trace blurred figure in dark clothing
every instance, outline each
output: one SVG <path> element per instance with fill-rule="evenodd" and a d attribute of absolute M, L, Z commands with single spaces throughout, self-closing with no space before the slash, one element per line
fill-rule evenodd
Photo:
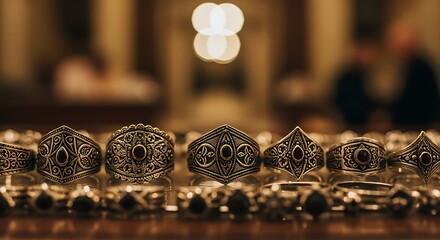
<path fill-rule="evenodd" d="M 376 105 L 367 93 L 367 83 L 369 76 L 370 68 L 373 63 L 376 56 L 376 48 L 374 43 L 366 37 L 359 37 L 353 44 L 349 57 L 349 60 L 344 68 L 337 76 L 336 83 L 335 103 L 341 112 L 347 124 L 352 125 L 362 125 L 366 124 Z"/>
<path fill-rule="evenodd" d="M 409 25 L 402 22 L 395 22 L 388 27 L 387 36 L 387 41 L 388 47 L 392 53 L 397 59 L 399 65 L 402 70 L 401 75 L 402 92 L 393 103 L 391 107 L 391 113 L 395 124 L 407 126 L 423 126 L 430 123 L 435 119 L 437 111 L 439 98 L 436 74 L 433 68 L 418 50 L 418 46 L 415 32 Z"/>

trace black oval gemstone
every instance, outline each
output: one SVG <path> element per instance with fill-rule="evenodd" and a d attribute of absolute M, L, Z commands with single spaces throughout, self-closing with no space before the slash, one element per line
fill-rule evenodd
<path fill-rule="evenodd" d="M 232 155 L 232 150 L 231 146 L 227 145 L 223 145 L 221 148 L 221 156 L 226 160 L 227 160 L 231 159 Z"/>
<path fill-rule="evenodd" d="M 207 205 L 205 201 L 201 196 L 197 195 L 191 199 L 189 204 L 188 208 L 192 213 L 197 214 L 201 214 L 207 209 Z"/>
<path fill-rule="evenodd" d="M 68 159 L 68 155 L 65 149 L 63 148 L 61 148 L 57 153 L 56 158 L 58 162 L 62 164 L 66 163 L 66 162 Z"/>
<path fill-rule="evenodd" d="M 357 156 L 358 161 L 365 164 L 366 162 L 367 164 L 370 160 L 370 154 L 367 150 L 363 149 L 362 149 L 358 151 Z"/>
<path fill-rule="evenodd" d="M 74 200 L 72 204 L 72 209 L 80 213 L 86 213 L 90 211 L 94 208 L 94 203 L 92 199 L 86 196 L 80 196 L 75 199 Z"/>
<path fill-rule="evenodd" d="M 3 213 L 10 208 L 9 204 L 5 198 L 4 197 L 0 195 L 0 214 Z"/>
<path fill-rule="evenodd" d="M 430 164 L 432 159 L 431 160 L 431 155 L 429 153 L 425 152 L 423 152 L 420 157 L 420 160 L 423 164 L 428 165 Z"/>
<path fill-rule="evenodd" d="M 248 213 L 250 205 L 249 199 L 247 197 L 244 193 L 238 190 L 237 190 L 228 198 L 227 205 L 229 209 L 230 212 L 235 215 L 244 215 L 244 214 Z"/>
<path fill-rule="evenodd" d="M 305 202 L 304 206 L 304 210 L 306 211 L 315 217 L 318 216 L 326 211 L 328 207 L 328 204 L 326 199 L 323 195 L 316 191 L 315 191 L 309 195 Z"/>
<path fill-rule="evenodd" d="M 132 149 L 133 155 L 136 160 L 140 160 L 144 159 L 146 155 L 146 151 L 144 146 L 140 145 L 136 145 L 133 149 L 133 151 Z"/>
<path fill-rule="evenodd" d="M 40 209 L 41 210 L 46 210 L 50 209 L 53 205 L 53 201 L 52 197 L 47 194 L 43 192 L 36 198 L 35 203 L 36 207 Z"/>
<path fill-rule="evenodd" d="M 130 210 L 135 207 L 137 202 L 133 196 L 131 194 L 127 193 L 120 201 L 119 203 L 122 208 L 126 210 Z"/>

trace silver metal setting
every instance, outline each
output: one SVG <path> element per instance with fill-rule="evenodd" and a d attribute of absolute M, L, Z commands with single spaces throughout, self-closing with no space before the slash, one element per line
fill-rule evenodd
<path fill-rule="evenodd" d="M 39 173 L 47 179 L 57 182 L 61 184 L 68 183 L 73 181 L 99 172 L 101 163 L 101 150 L 98 144 L 91 139 L 87 137 L 67 126 L 61 126 L 51 131 L 42 137 L 38 145 L 37 166 L 37 172 Z"/>
<path fill-rule="evenodd" d="M 189 144 L 188 149 L 188 167 L 189 171 L 209 177 L 221 183 L 226 184 L 238 178 L 246 176 L 259 171 L 261 162 L 259 156 L 259 146 L 255 141 L 244 133 L 228 125 L 223 125 L 205 134 L 201 137 Z"/>
<path fill-rule="evenodd" d="M 363 137 L 359 137 L 346 141 L 342 142 L 329 148 L 327 154 L 327 168 L 331 171 L 352 174 L 364 174 L 362 175 L 378 173 L 384 171 L 386 167 L 385 150 L 384 145 L 374 139 Z"/>
<path fill-rule="evenodd" d="M 388 160 L 388 165 L 391 167 L 403 168 L 408 169 L 414 172 L 422 178 L 425 183 L 429 182 L 433 175 L 440 167 L 440 148 L 428 137 L 426 133 L 422 131 L 416 139 L 406 147 L 400 150 L 389 155 Z"/>
<path fill-rule="evenodd" d="M 264 157 L 263 161 L 265 166 L 267 167 L 285 171 L 291 174 L 296 180 L 300 180 L 304 175 L 313 170 L 319 169 L 324 166 L 324 152 L 322 148 L 303 131 L 300 127 L 296 127 L 293 131 L 276 143 L 270 146 L 264 153 Z"/>
<path fill-rule="evenodd" d="M 174 144 L 172 139 L 163 131 L 148 125 L 138 124 L 124 127 L 112 134 L 107 145 L 106 160 L 106 172 L 112 176 L 125 181 L 141 183 L 153 180 L 169 173 L 174 167 Z"/>

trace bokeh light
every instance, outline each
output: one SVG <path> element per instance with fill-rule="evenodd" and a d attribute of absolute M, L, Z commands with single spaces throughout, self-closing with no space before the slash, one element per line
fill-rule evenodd
<path fill-rule="evenodd" d="M 237 34 L 242 28 L 244 23 L 244 16 L 242 11 L 235 5 L 228 3 L 224 3 L 219 5 L 212 3 L 203 3 L 194 10 L 192 17 L 192 23 L 194 28 L 198 33 L 194 40 L 194 48 L 198 57 L 205 61 L 212 61 L 217 63 L 224 64 L 231 62 L 237 57 L 240 50 L 241 44 L 240 40 Z"/>

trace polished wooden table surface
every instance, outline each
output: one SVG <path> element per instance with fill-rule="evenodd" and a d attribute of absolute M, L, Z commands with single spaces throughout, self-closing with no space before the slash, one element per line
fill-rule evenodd
<path fill-rule="evenodd" d="M 164 239 L 187 238 L 195 239 L 216 238 L 224 238 L 235 239 L 239 238 L 266 239 L 301 239 L 305 238 L 318 239 L 326 238 L 335 239 L 415 239 L 440 239 L 440 217 L 424 217 L 415 215 L 405 219 L 397 219 L 381 215 L 368 215 L 359 217 L 326 219 L 319 222 L 303 221 L 280 222 L 276 223 L 259 220 L 234 221 L 228 220 L 204 221 L 190 221 L 177 218 L 173 215 L 166 215 L 150 219 L 134 220 L 121 220 L 100 218 L 94 219 L 55 218 L 45 217 L 5 217 L 0 219 L 0 227 L 1 239 L 28 239 L 33 238 L 56 239 L 130 239 L 143 238 Z"/>

